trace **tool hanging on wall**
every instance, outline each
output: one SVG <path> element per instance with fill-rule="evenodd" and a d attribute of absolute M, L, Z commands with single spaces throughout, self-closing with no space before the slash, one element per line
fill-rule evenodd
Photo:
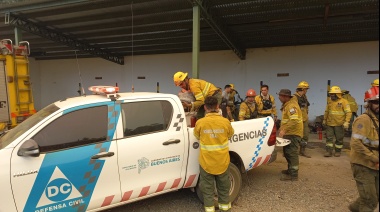
<path fill-rule="evenodd" d="M 77 50 L 74 51 L 75 53 L 76 60 L 78 72 L 80 81 L 79 86 L 79 88 L 77 92 L 79 93 L 79 96 L 83 96 L 82 95 L 86 96 L 85 89 L 84 91 L 83 84 L 81 74 L 81 72 L 78 59 L 77 54 Z"/>

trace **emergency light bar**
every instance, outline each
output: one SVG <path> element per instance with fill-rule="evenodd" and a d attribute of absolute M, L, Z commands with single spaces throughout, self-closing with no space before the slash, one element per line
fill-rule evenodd
<path fill-rule="evenodd" d="M 95 93 L 102 94 L 114 94 L 118 92 L 119 92 L 119 88 L 114 86 L 90 86 L 92 87 L 87 88 L 91 91 Z"/>

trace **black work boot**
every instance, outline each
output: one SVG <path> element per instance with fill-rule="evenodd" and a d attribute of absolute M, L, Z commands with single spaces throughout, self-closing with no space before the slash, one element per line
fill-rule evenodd
<path fill-rule="evenodd" d="M 311 158 L 311 156 L 307 154 L 306 155 L 305 148 L 306 150 L 306 146 L 304 146 L 302 147 L 301 145 L 299 155 L 303 156 L 307 158 Z"/>
<path fill-rule="evenodd" d="M 333 156 L 332 149 L 331 148 L 327 148 L 326 151 L 327 151 L 324 155 L 324 157 L 332 157 Z"/>
<path fill-rule="evenodd" d="M 289 171 L 287 170 L 282 170 L 281 173 L 285 175 L 289 175 Z"/>
<path fill-rule="evenodd" d="M 286 174 L 288 175 L 283 175 L 280 180 L 283 181 L 298 181 L 298 176 L 293 176 Z"/>

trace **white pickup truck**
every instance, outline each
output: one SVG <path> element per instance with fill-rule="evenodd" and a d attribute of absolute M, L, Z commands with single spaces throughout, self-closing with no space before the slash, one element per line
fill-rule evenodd
<path fill-rule="evenodd" d="M 65 99 L 49 105 L 0 137 L 0 201 L 0 211 L 14 212 L 85 211 L 98 211 L 184 188 L 194 188 L 199 191 L 197 185 L 199 174 L 198 156 L 199 152 L 199 142 L 193 135 L 193 128 L 190 127 L 178 96 L 170 94 L 154 93 L 116 93 L 103 95 L 90 95 Z M 273 118 L 261 118 L 231 123 L 236 132 L 230 140 L 231 170 L 231 201 L 235 200 L 240 191 L 242 184 L 241 173 L 261 165 L 270 163 L 276 159 L 275 145 L 276 141 Z M 106 89 L 110 93 L 108 87 L 98 87 Z"/>

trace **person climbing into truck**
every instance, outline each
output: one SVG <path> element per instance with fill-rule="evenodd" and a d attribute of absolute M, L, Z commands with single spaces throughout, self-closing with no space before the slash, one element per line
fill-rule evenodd
<path fill-rule="evenodd" d="M 210 96 L 214 96 L 216 97 L 218 102 L 218 106 L 221 104 L 222 100 L 222 94 L 218 88 L 213 84 L 204 80 L 200 79 L 197 79 L 189 78 L 187 73 L 179 71 L 180 72 L 175 73 L 173 77 L 174 84 L 177 86 L 181 87 L 183 89 L 191 91 L 194 95 L 196 100 L 195 101 L 190 103 L 182 102 L 183 107 L 186 108 L 191 108 L 191 110 L 196 110 L 198 111 L 197 115 L 197 119 L 201 118 L 205 116 L 205 111 L 203 107 L 204 103 L 206 97 Z"/>

